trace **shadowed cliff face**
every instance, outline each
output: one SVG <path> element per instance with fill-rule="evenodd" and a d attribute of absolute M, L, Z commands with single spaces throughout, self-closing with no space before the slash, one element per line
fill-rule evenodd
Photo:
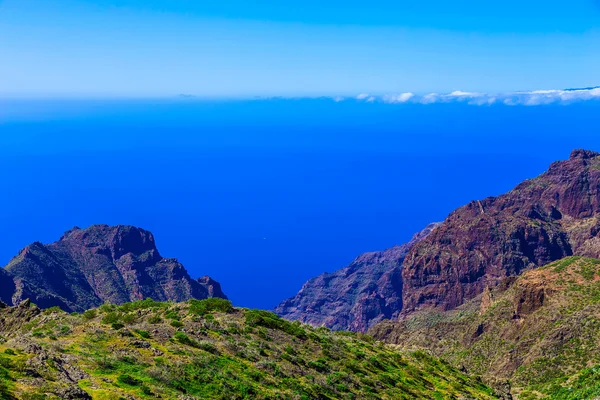
<path fill-rule="evenodd" d="M 15 290 L 15 286 L 14 282 L 10 276 L 2 269 L 0 269 L 0 302 L 11 303 L 11 297 Z"/>
<path fill-rule="evenodd" d="M 206 289 L 209 297 L 214 297 L 226 299 L 228 298 L 222 290 L 220 283 L 208 276 L 204 276 L 197 279 L 198 283 Z"/>
<path fill-rule="evenodd" d="M 4 295 L 2 300 L 15 304 L 28 297 L 41 307 L 58 306 L 66 310 L 80 311 L 108 302 L 116 304 L 147 298 L 163 301 L 182 301 L 192 298 L 202 299 L 210 296 L 209 290 L 219 297 L 224 297 L 223 291 L 211 289 L 215 286 L 214 281 L 200 282 L 192 279 L 182 265 L 174 259 L 163 259 L 158 251 L 152 234 L 142 229 L 129 226 L 116 226 L 97 225 L 84 229 L 75 228 L 69 231 L 57 242 L 47 245 L 36 243 L 26 247 L 5 267 L 4 274 L 11 276 L 14 287 L 8 300 Z"/>
<path fill-rule="evenodd" d="M 494 286 L 507 276 L 517 275 L 525 271 L 574 254 L 596 258 L 600 256 L 600 218 L 600 154 L 583 150 L 575 150 L 569 160 L 553 163 L 548 171 L 536 178 L 523 182 L 510 192 L 501 196 L 473 202 L 453 212 L 433 233 L 413 247 L 406 256 L 402 273 L 404 284 L 403 292 L 404 316 L 421 308 L 435 307 L 445 310 L 454 308 L 482 292 L 486 286 Z"/>
<path fill-rule="evenodd" d="M 363 332 L 384 319 L 396 318 L 402 308 L 402 282 L 401 271 L 402 261 L 410 248 L 429 234 L 436 228 L 437 224 L 430 224 L 426 229 L 416 235 L 409 243 L 378 252 L 365 253 L 356 259 L 347 267 L 332 273 L 325 273 L 306 282 L 296 296 L 284 301 L 276 308 L 275 312 L 285 318 L 299 321 L 317 326 L 324 326 L 337 330 L 347 330 Z"/>

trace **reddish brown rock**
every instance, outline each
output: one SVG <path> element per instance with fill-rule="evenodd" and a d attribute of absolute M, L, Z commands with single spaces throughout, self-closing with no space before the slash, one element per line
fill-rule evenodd
<path fill-rule="evenodd" d="M 36 242 L 22 250 L 4 269 L 3 274 L 10 277 L 13 287 L 10 296 L 6 295 L 0 298 L 11 305 L 25 298 L 30 298 L 41 307 L 57 306 L 70 311 L 81 311 L 108 302 L 116 304 L 149 298 L 161 301 L 183 301 L 192 298 L 202 299 L 214 295 L 220 297 L 224 296 L 217 282 L 205 278 L 205 284 L 192 279 L 183 266 L 175 259 L 163 258 L 157 250 L 153 235 L 145 230 L 129 226 L 94 225 L 86 229 L 75 228 L 69 231 L 57 242 L 47 245 Z"/>
<path fill-rule="evenodd" d="M 401 268 L 403 259 L 410 248 L 434 230 L 437 224 L 431 224 L 423 231 L 417 234 L 409 243 L 378 252 L 365 253 L 356 259 L 347 267 L 332 273 L 326 273 L 307 281 L 297 295 L 281 303 L 274 311 L 283 317 L 318 326 L 324 326 L 337 330 L 348 330 L 364 332 L 382 320 L 397 317 L 402 308 L 402 285 Z"/>
<path fill-rule="evenodd" d="M 543 306 L 547 302 L 548 297 L 552 295 L 553 289 L 547 288 L 544 281 L 535 280 L 537 281 L 524 281 L 517 284 L 515 288 L 515 295 L 513 299 L 513 304 L 515 317 L 519 317 L 530 314 Z"/>
<path fill-rule="evenodd" d="M 216 297 L 226 299 L 228 298 L 222 290 L 220 283 L 208 276 L 204 276 L 197 279 L 198 283 L 206 289 L 209 297 Z"/>
<path fill-rule="evenodd" d="M 445 310 L 454 308 L 479 294 L 488 286 L 495 286 L 508 276 L 518 275 L 525 271 L 574 254 L 595 257 L 600 257 L 600 222 L 598 218 L 600 210 L 600 154 L 584 150 L 575 150 L 569 160 L 553 163 L 548 171 L 536 178 L 524 182 L 505 195 L 473 202 L 455 211 L 430 235 L 411 249 L 405 259 L 402 274 L 404 283 L 403 292 L 403 316 L 421 308 L 435 307 Z"/>

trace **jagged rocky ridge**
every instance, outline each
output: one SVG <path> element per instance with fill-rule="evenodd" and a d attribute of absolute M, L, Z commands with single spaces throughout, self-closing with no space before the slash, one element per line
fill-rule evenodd
<path fill-rule="evenodd" d="M 297 295 L 281 303 L 275 310 L 277 314 L 287 319 L 296 320 L 316 326 L 325 326 L 332 329 L 363 332 L 384 319 L 393 319 L 397 317 L 402 308 L 402 284 L 401 269 L 404 258 L 412 246 L 429 235 L 439 224 L 433 223 L 414 236 L 410 242 L 383 251 L 366 253 L 359 256 L 348 266 L 332 273 L 325 273 L 306 282 Z"/>
<path fill-rule="evenodd" d="M 536 178 L 525 181 L 506 194 L 473 202 L 452 212 L 436 229 L 421 236 L 407 246 L 361 256 L 348 267 L 332 274 L 324 274 L 307 282 L 296 296 L 283 302 L 275 311 L 284 317 L 331 328 L 363 331 L 385 318 L 405 317 L 422 308 L 452 309 L 483 292 L 484 288 L 496 286 L 507 277 L 519 275 L 525 271 L 573 255 L 599 258 L 600 251 L 600 153 L 586 150 L 574 150 L 568 160 L 553 163 L 548 170 Z"/>
<path fill-rule="evenodd" d="M 68 311 L 84 311 L 107 302 L 117 304 L 149 298 L 161 301 L 183 301 L 193 298 L 226 297 L 217 282 L 208 277 L 203 277 L 197 280 L 191 278 L 184 267 L 175 259 L 162 257 L 158 252 L 152 233 L 132 226 L 117 226 L 95 225 L 85 229 L 75 228 L 65 233 L 59 241 L 46 245 L 36 242 L 23 249 L 0 273 L 0 299 L 8 304 L 17 304 L 25 299 L 30 299 L 42 308 L 57 306 Z"/>
<path fill-rule="evenodd" d="M 578 255 L 598 258 L 600 254 L 600 153 L 584 150 L 574 150 L 568 160 L 553 163 L 548 170 L 537 178 L 525 181 L 507 194 L 473 202 L 455 211 L 429 236 L 415 245 L 406 256 L 402 270 L 403 288 L 403 314 L 407 315 L 419 309 L 433 307 L 446 310 L 454 308 L 481 293 L 488 286 L 495 286 L 505 278 L 571 255 Z"/>

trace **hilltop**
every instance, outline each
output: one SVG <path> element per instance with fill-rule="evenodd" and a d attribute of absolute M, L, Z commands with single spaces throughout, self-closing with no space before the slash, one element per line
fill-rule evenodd
<path fill-rule="evenodd" d="M 521 399 L 580 399 L 600 396 L 600 283 L 600 260 L 581 257 L 568 257 L 540 268 L 526 272 L 522 276 L 506 278 L 499 286 L 486 288 L 482 294 L 453 310 L 428 309 L 419 311 L 399 322 L 385 321 L 369 331 L 376 337 L 404 349 L 426 349 L 447 360 L 455 366 L 471 373 L 483 376 L 485 381 L 505 390 L 510 390 Z"/>
<path fill-rule="evenodd" d="M 15 307 L 0 306 L 0 398 L 98 399 L 379 399 L 494 399 L 493 391 L 478 380 L 423 352 L 400 352 L 365 335 L 319 329 L 283 320 L 271 312 L 234 308 L 223 298 L 177 303 L 164 303 L 147 300 L 119 305 L 107 305 L 78 314 L 68 314 L 57 308 L 42 310 L 27 301 Z"/>
<path fill-rule="evenodd" d="M 26 247 L 15 256 L 4 269 L 0 269 L 0 299 L 8 304 L 17 304 L 26 299 L 30 299 L 43 308 L 57 306 L 67 311 L 83 311 L 109 302 L 115 304 L 144 299 L 148 297 L 161 301 L 184 301 L 190 299 L 204 299 L 210 297 L 226 297 L 218 283 L 209 277 L 202 277 L 197 280 L 192 279 L 182 264 L 172 258 L 163 258 L 158 250 L 152 233 L 136 227 L 120 225 L 116 226 L 94 225 L 84 229 L 74 228 L 65 233 L 58 241 L 47 245 L 37 242 Z"/>

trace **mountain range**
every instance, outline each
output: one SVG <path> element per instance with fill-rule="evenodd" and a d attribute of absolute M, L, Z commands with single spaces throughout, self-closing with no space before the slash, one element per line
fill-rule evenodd
<path fill-rule="evenodd" d="M 414 236 L 410 242 L 383 251 L 366 253 L 359 256 L 348 266 L 332 273 L 325 273 L 306 282 L 297 295 L 282 302 L 275 310 L 277 314 L 287 319 L 297 320 L 317 326 L 323 326 L 336 330 L 346 330 L 364 332 L 384 319 L 396 319 L 402 308 L 402 264 L 409 250 L 417 243 L 429 235 L 440 224 L 432 223 Z"/>
<path fill-rule="evenodd" d="M 586 150 L 574 150 L 568 160 L 555 162 L 540 176 L 525 181 L 506 194 L 472 202 L 452 212 L 443 222 L 430 225 L 407 243 L 384 251 L 362 254 L 347 267 L 309 280 L 296 296 L 282 302 L 274 311 L 282 317 L 329 328 L 365 332 L 384 319 L 402 318 L 425 308 L 453 309 L 482 293 L 485 288 L 497 285 L 504 279 L 568 256 L 600 257 L 600 195 L 600 154 Z M 193 298 L 226 297 L 218 283 L 208 277 L 193 280 L 177 259 L 163 258 L 158 251 L 152 234 L 142 229 L 126 226 L 95 225 L 85 229 L 75 228 L 67 232 L 57 242 L 46 245 L 36 242 L 26 247 L 0 271 L 0 300 L 12 305 L 29 298 L 42 307 L 58 306 L 69 311 L 81 311 L 107 302 L 118 304 L 148 297 L 161 301 L 183 301 Z"/>
<path fill-rule="evenodd" d="M 28 298 L 42 308 L 57 306 L 67 311 L 83 311 L 108 303 L 117 304 L 150 298 L 160 301 L 181 301 L 214 297 L 226 298 L 218 282 L 206 277 L 195 280 L 190 277 L 184 266 L 175 259 L 162 257 L 158 251 L 153 235 L 148 231 L 130 226 L 95 225 L 85 229 L 74 228 L 65 233 L 57 242 L 47 245 L 37 242 L 25 247 L 0 272 L 0 300 L 8 304 L 17 304 Z"/>
<path fill-rule="evenodd" d="M 443 222 L 431 224 L 405 244 L 359 256 L 346 268 L 308 280 L 297 295 L 281 303 L 273 313 L 232 308 L 219 284 L 208 276 L 193 280 L 178 260 L 161 257 L 152 234 L 138 227 L 95 225 L 85 229 L 74 228 L 53 244 L 34 243 L 21 250 L 0 273 L 0 349 L 6 353 L 0 357 L 0 400 L 18 392 L 39 391 L 61 398 L 85 398 L 115 395 L 143 398 L 177 395 L 181 398 L 222 398 L 223 393 L 259 398 L 296 395 L 304 398 L 416 398 L 588 399 L 600 397 L 600 188 L 600 153 L 575 149 L 567 160 L 554 162 L 547 171 L 500 196 L 476 200 L 452 212 Z M 165 363 L 162 354 L 169 354 L 170 363 Z"/>
<path fill-rule="evenodd" d="M 404 318 L 421 309 L 436 308 L 443 310 L 451 310 L 482 293 L 485 288 L 496 286 L 506 278 L 569 256 L 576 255 L 598 258 L 600 254 L 600 153 L 586 150 L 574 150 L 568 160 L 553 163 L 548 170 L 539 176 L 525 181 L 506 194 L 474 201 L 454 211 L 441 223 L 431 225 L 407 244 L 381 252 L 363 254 L 345 269 L 309 280 L 296 296 L 283 302 L 275 311 L 283 317 L 337 329 L 365 331 L 383 319 Z"/>

